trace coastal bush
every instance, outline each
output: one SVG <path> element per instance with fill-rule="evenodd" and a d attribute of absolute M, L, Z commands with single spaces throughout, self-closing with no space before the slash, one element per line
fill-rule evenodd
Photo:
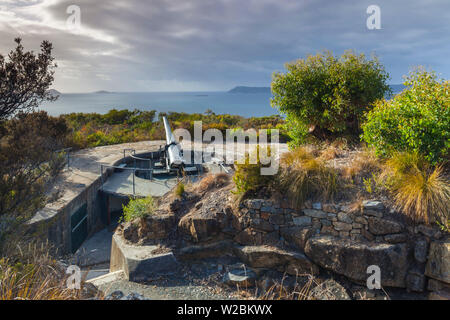
<path fill-rule="evenodd" d="M 387 83 L 388 75 L 376 57 L 368 60 L 364 54 L 356 54 L 348 50 L 340 58 L 333 56 L 331 52 L 320 53 L 285 65 L 286 73 L 274 73 L 271 85 L 273 97 L 270 104 L 297 124 L 292 129 L 291 138 L 301 140 L 309 132 L 319 137 L 333 136 L 348 133 L 356 136 L 360 131 L 360 123 L 364 113 L 372 108 L 375 101 L 384 97 L 386 93 L 390 93 L 390 88 Z"/>
<path fill-rule="evenodd" d="M 122 206 L 123 210 L 123 214 L 121 220 L 121 221 L 128 222 L 138 219 L 147 217 L 149 215 L 153 214 L 155 207 L 153 197 L 149 196 L 145 198 L 130 199 L 127 205 Z"/>
<path fill-rule="evenodd" d="M 280 172 L 277 178 L 278 187 L 280 192 L 285 195 L 291 200 L 293 204 L 299 207 L 308 199 L 319 198 L 323 200 L 329 200 L 334 196 L 337 190 L 337 182 L 338 176 L 334 169 L 327 167 L 323 161 L 319 158 L 315 158 L 313 154 L 304 147 L 299 147 L 290 152 L 283 154 L 281 161 L 281 165 Z"/>
<path fill-rule="evenodd" d="M 430 223 L 437 222 L 448 227 L 448 220 L 450 217 L 450 180 L 442 165 L 433 166 L 421 155 L 417 153 L 396 153 L 385 163 L 384 170 L 382 177 L 388 190 L 389 190 L 398 209 L 416 222 Z"/>
<path fill-rule="evenodd" d="M 408 87 L 389 101 L 383 100 L 378 101 L 375 108 L 367 114 L 367 121 L 362 125 L 363 130 L 362 139 L 376 150 L 377 155 L 385 157 L 399 151 L 416 152 L 422 155 L 433 164 L 440 163 L 448 159 L 450 144 L 450 108 L 449 81 L 438 80 L 435 73 L 419 68 L 409 74 L 404 83 Z"/>
<path fill-rule="evenodd" d="M 185 191 L 185 185 L 181 182 L 179 182 L 176 187 L 175 190 L 175 195 L 178 197 L 182 197 Z"/>
<path fill-rule="evenodd" d="M 271 157 L 271 152 L 270 147 L 263 149 L 258 145 L 254 151 L 252 155 L 246 153 L 243 163 L 234 162 L 235 172 L 233 178 L 236 186 L 237 194 L 243 194 L 251 192 L 255 192 L 264 187 L 269 186 L 273 176 L 267 175 L 262 175 L 261 171 L 265 165 L 261 162 L 261 158 L 263 154 L 268 157 Z M 254 159 L 257 161 L 250 161 Z"/>

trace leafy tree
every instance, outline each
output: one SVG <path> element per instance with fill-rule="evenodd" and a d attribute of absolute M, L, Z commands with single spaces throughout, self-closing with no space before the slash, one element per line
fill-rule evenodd
<path fill-rule="evenodd" d="M 45 191 L 49 184 L 63 168 L 64 162 L 64 156 L 56 150 L 65 146 L 70 132 L 64 119 L 51 117 L 44 111 L 31 113 L 42 101 L 57 99 L 48 90 L 53 81 L 53 70 L 57 65 L 53 63 L 52 50 L 52 44 L 44 40 L 41 45 L 41 53 L 36 54 L 31 51 L 26 52 L 21 44 L 21 39 L 16 38 L 17 47 L 6 57 L 0 54 L 0 202 L 0 239 L 13 230 L 16 235 L 18 234 L 17 226 L 32 215 L 38 208 L 42 207 L 46 200 Z"/>
<path fill-rule="evenodd" d="M 47 41 L 43 41 L 41 45 L 41 53 L 36 54 L 32 51 L 24 51 L 20 38 L 15 39 L 17 46 L 7 57 L 0 54 L 0 121 L 8 118 L 16 114 L 20 111 L 31 111 L 38 107 L 41 102 L 45 100 L 51 101 L 57 98 L 51 93 L 48 90 L 54 79 L 53 75 L 56 64 L 53 63 L 54 59 L 52 55 L 52 44 Z"/>
<path fill-rule="evenodd" d="M 360 123 L 364 113 L 372 108 L 375 101 L 384 97 L 386 93 L 390 92 L 390 88 L 386 82 L 389 76 L 376 58 L 367 59 L 363 53 L 358 55 L 348 50 L 339 58 L 333 56 L 331 52 L 320 53 L 285 65 L 287 73 L 274 73 L 271 86 L 273 95 L 271 101 L 272 107 L 278 108 L 280 112 L 287 115 L 292 122 L 297 122 L 294 129 L 307 128 L 315 135 L 322 137 L 334 134 L 350 133 L 354 135 L 358 134 L 360 130 Z"/>
<path fill-rule="evenodd" d="M 375 108 L 367 114 L 367 120 L 363 125 L 363 132 L 362 137 L 370 146 L 374 147 L 379 156 L 389 156 L 399 151 L 418 153 L 434 164 L 447 160 L 449 156 L 450 142 L 450 110 L 449 81 L 439 80 L 434 72 L 428 72 L 422 68 L 418 68 L 410 73 L 403 84 L 408 87 L 390 100 L 382 100 L 377 103 Z"/>

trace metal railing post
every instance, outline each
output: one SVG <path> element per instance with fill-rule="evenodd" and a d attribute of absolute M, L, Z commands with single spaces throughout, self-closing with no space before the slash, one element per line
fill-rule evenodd
<path fill-rule="evenodd" d="M 103 192 L 103 166 L 101 163 L 100 168 L 101 183 L 101 189 Z"/>
<path fill-rule="evenodd" d="M 133 172 L 133 194 L 135 197 L 135 176 L 136 170 L 134 167 Z"/>

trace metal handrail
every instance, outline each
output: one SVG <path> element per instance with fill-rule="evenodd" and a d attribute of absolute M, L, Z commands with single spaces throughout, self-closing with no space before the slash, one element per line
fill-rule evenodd
<path fill-rule="evenodd" d="M 135 149 L 125 148 L 127 149 L 123 149 L 123 158 L 125 158 L 125 154 L 128 150 L 129 151 L 133 152 L 135 155 L 136 151 Z"/>
<path fill-rule="evenodd" d="M 136 171 L 149 171 L 150 173 L 150 180 L 152 180 L 153 176 L 153 168 L 149 169 L 140 168 L 132 167 L 133 168 L 128 167 L 124 167 L 108 165 L 101 164 L 100 167 L 101 187 L 102 192 L 103 190 L 103 183 L 104 185 L 103 176 L 103 168 L 108 168 L 124 170 L 132 170 L 133 172 L 133 195 L 135 195 L 136 194 L 135 189 L 135 179 Z"/>

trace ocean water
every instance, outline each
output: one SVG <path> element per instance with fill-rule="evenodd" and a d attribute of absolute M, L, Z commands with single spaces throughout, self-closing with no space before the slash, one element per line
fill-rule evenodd
<path fill-rule="evenodd" d="M 134 93 L 91 93 L 61 94 L 57 100 L 53 102 L 46 102 L 42 104 L 41 109 L 45 110 L 50 114 L 55 116 L 68 113 L 77 112 L 90 113 L 94 112 L 99 113 L 105 113 L 114 108 L 119 109 L 127 109 L 154 110 L 158 112 L 170 112 L 203 113 L 207 110 L 210 109 L 217 114 L 225 114 L 240 115 L 246 117 L 258 117 L 278 114 L 277 110 L 270 106 L 271 93 L 245 93 L 211 92 L 136 92 Z M 401 85 L 392 85 L 393 94 L 399 93 L 404 87 Z"/>
<path fill-rule="evenodd" d="M 53 102 L 46 102 L 41 105 L 41 109 L 46 111 L 50 114 L 55 116 L 68 113 L 77 112 L 89 113 L 93 112 L 100 113 L 107 113 L 111 108 L 122 109 L 126 109 L 155 110 L 159 112 L 171 112 L 169 111 L 192 113 L 204 113 L 208 108 L 217 114 L 227 114 L 240 115 L 245 117 L 258 116 L 257 117 L 277 114 L 277 110 L 270 106 L 271 93 L 237 93 L 215 92 L 146 92 L 144 93 L 91 93 L 69 94 L 61 94 L 57 100 Z"/>

